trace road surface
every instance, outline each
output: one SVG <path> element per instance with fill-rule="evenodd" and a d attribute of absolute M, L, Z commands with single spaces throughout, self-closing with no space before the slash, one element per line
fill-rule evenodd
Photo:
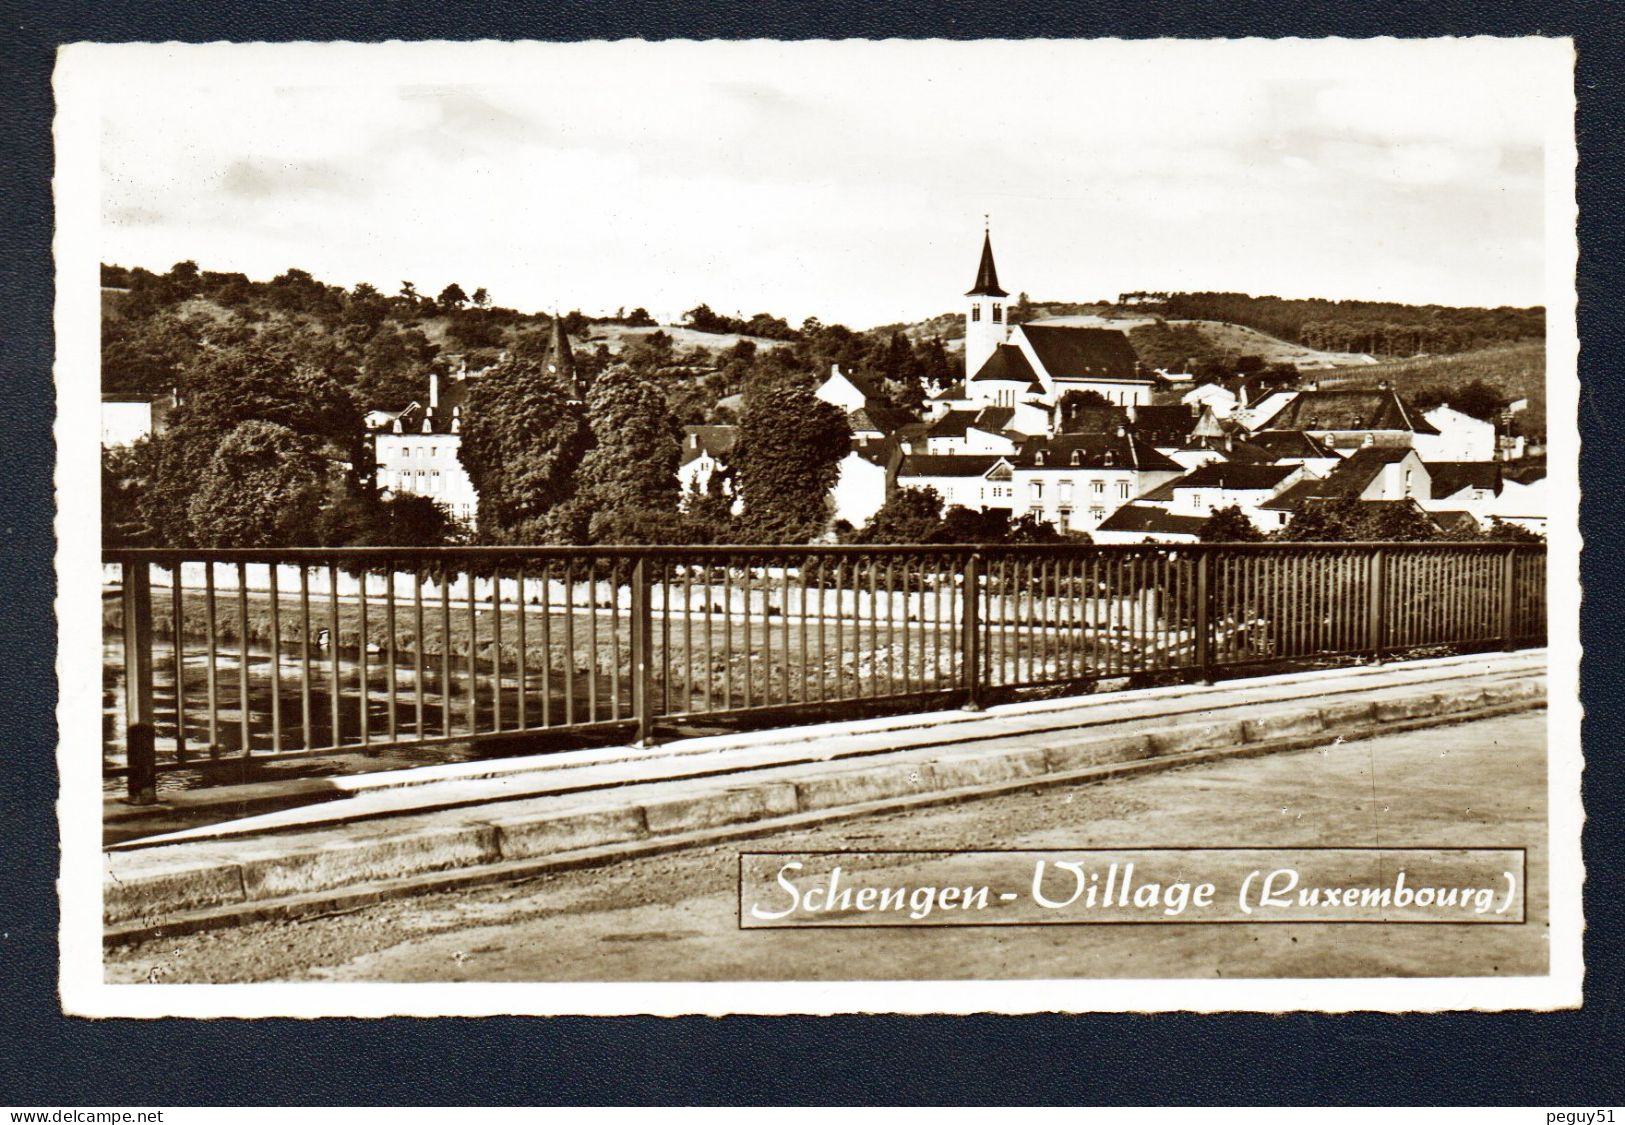
<path fill-rule="evenodd" d="M 1059 787 L 761 837 L 542 877 L 527 883 L 421 896 L 306 921 L 262 923 L 109 950 L 109 981 L 196 982 L 283 980 L 448 981 L 1338 976 L 1537 974 L 1547 971 L 1545 715 L 1539 711 L 1278 755 L 1240 759 L 1085 786 Z M 1313 845 L 1498 846 L 1529 848 L 1528 922 L 1523 925 L 1099 925 L 1010 928 L 739 930 L 736 880 L 739 851 Z"/>

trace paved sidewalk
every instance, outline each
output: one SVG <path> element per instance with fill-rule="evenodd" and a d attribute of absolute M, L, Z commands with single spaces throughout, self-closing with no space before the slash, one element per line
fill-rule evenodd
<path fill-rule="evenodd" d="M 513 878 L 539 865 L 600 862 L 631 851 L 666 850 L 712 839 L 896 808 L 1162 768 L 1225 756 L 1261 753 L 1545 705 L 1544 652 L 1536 651 L 1470 657 L 1013 705 L 978 714 L 954 712 L 695 740 L 647 750 L 617 747 L 518 763 L 472 763 L 393 775 L 326 803 L 268 813 L 122 846 L 107 853 L 103 911 L 112 938 L 162 926 L 195 928 L 252 916 L 321 908 L 340 896 L 385 896 L 467 879 Z"/>

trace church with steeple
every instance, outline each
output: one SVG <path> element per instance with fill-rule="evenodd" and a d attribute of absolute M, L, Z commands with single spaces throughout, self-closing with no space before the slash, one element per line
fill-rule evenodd
<path fill-rule="evenodd" d="M 1009 322 L 1009 293 L 1000 285 L 989 230 L 985 234 L 974 283 L 965 294 L 965 384 L 947 397 L 936 400 L 937 409 L 1004 408 L 1016 414 L 1050 413 L 1068 392 L 1093 391 L 1115 406 L 1149 405 L 1154 382 L 1143 370 L 1125 333 L 1112 328 L 1040 321 L 1012 326 Z"/>

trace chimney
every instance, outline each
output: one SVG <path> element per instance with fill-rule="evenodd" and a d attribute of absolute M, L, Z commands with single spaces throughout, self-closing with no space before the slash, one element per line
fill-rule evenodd
<path fill-rule="evenodd" d="M 431 368 L 430 374 L 429 395 L 429 406 L 431 411 L 438 409 L 439 395 L 439 378 L 437 370 Z"/>

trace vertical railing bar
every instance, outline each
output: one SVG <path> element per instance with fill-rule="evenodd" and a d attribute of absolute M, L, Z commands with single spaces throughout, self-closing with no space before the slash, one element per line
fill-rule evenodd
<path fill-rule="evenodd" d="M 734 672 L 733 649 L 733 555 L 729 553 L 723 555 L 723 566 L 721 580 L 722 597 L 724 672 L 723 685 L 724 711 L 733 711 L 733 688 Z"/>
<path fill-rule="evenodd" d="M 551 697 L 552 679 L 552 662 L 551 591 L 553 567 L 551 560 L 543 560 L 541 567 L 542 688 L 541 692 L 542 726 L 546 728 L 551 725 L 552 711 Z"/>
<path fill-rule="evenodd" d="M 370 744 L 369 700 L 370 682 L 367 647 L 369 643 L 368 598 L 369 570 L 363 565 L 358 570 L 358 642 L 357 649 L 358 719 L 361 745 L 366 746 Z"/>
<path fill-rule="evenodd" d="M 247 606 L 247 588 L 246 563 L 239 561 L 237 565 L 237 592 L 239 647 L 238 688 L 240 753 L 246 758 L 251 752 L 250 704 L 249 695 L 249 630 Z"/>
<path fill-rule="evenodd" d="M 471 560 L 465 571 L 465 585 L 467 605 L 468 637 L 466 669 L 467 673 L 467 712 L 468 732 L 471 738 L 478 734 L 478 680 L 477 657 L 479 636 L 478 625 L 478 603 L 475 568 Z"/>
<path fill-rule="evenodd" d="M 527 569 L 521 561 L 516 568 L 516 590 L 517 608 L 516 625 L 517 671 L 516 726 L 521 731 L 528 729 L 528 681 L 529 675 L 528 652 L 528 601 L 527 597 L 528 579 Z"/>
<path fill-rule="evenodd" d="M 491 676 L 492 692 L 492 731 L 499 731 L 503 729 L 502 709 L 503 705 L 503 678 L 504 674 L 501 590 L 501 568 L 499 564 L 493 566 L 491 578 L 492 642 Z"/>
<path fill-rule="evenodd" d="M 809 662 L 808 571 L 813 559 L 808 555 L 802 555 L 798 565 L 798 611 L 799 633 L 798 641 L 800 664 L 799 689 L 799 702 L 804 705 L 811 701 L 811 692 L 809 682 L 810 669 Z"/>
<path fill-rule="evenodd" d="M 387 717 L 386 730 L 388 742 L 398 742 L 397 693 L 397 649 L 396 634 L 397 618 L 395 589 L 396 569 L 394 560 L 385 560 L 383 571 L 386 582 L 385 599 L 386 621 L 386 634 L 384 650 L 386 665 Z"/>
<path fill-rule="evenodd" d="M 703 560 L 704 574 L 703 589 L 705 602 L 703 607 L 702 620 L 704 632 L 704 660 L 703 705 L 705 712 L 710 713 L 713 709 L 714 670 L 713 609 L 715 584 L 713 578 L 713 560 L 708 556 Z"/>
<path fill-rule="evenodd" d="M 210 560 L 205 562 L 205 604 L 207 647 L 206 686 L 208 706 L 208 751 L 210 758 L 218 758 L 220 750 L 218 717 L 219 713 L 217 657 L 218 633 L 214 562 Z"/>
<path fill-rule="evenodd" d="M 671 693 L 673 678 L 672 632 L 673 616 L 671 610 L 671 602 L 673 581 L 670 560 L 655 560 L 659 570 L 661 585 L 661 645 L 659 667 L 661 671 L 661 714 L 670 714 L 672 710 Z"/>
<path fill-rule="evenodd" d="M 311 666 L 311 624 L 309 568 L 302 562 L 299 566 L 301 623 L 300 634 L 301 653 L 300 670 L 301 716 L 303 736 L 303 748 L 307 751 L 314 749 L 315 745 L 313 730 Z"/>
<path fill-rule="evenodd" d="M 282 660 L 281 655 L 280 596 L 278 576 L 278 564 L 273 561 L 267 564 L 269 604 L 270 656 L 270 696 L 272 753 L 282 752 L 281 685 Z"/>
<path fill-rule="evenodd" d="M 829 666 L 827 660 L 827 640 L 826 636 L 828 579 L 827 578 L 827 556 L 821 555 L 817 557 L 817 638 L 816 647 L 818 671 L 815 679 L 819 704 L 826 702 L 828 692 Z"/>
<path fill-rule="evenodd" d="M 340 642 L 340 618 L 338 596 L 338 568 L 335 561 L 328 565 L 329 593 L 329 668 L 330 716 L 332 727 L 332 746 L 337 747 L 342 745 Z"/>
<path fill-rule="evenodd" d="M 692 631 L 693 563 L 690 559 L 683 559 L 683 674 L 682 678 L 683 700 L 680 710 L 686 713 L 694 710 L 695 700 L 694 667 L 694 648 Z"/>
<path fill-rule="evenodd" d="M 609 661 L 611 710 L 611 719 L 618 721 L 622 716 L 619 647 L 620 628 L 619 599 L 620 560 L 611 560 L 609 567 L 609 587 L 610 618 Z M 669 603 L 663 600 L 662 612 L 669 615 Z M 668 679 L 670 663 L 667 659 Z"/>
<path fill-rule="evenodd" d="M 425 629 L 423 594 L 424 573 L 421 562 L 413 562 L 413 594 L 414 636 L 413 653 L 415 704 L 415 736 L 420 743 L 425 737 L 424 633 Z"/>
<path fill-rule="evenodd" d="M 441 638 L 440 682 L 441 710 L 441 736 L 447 738 L 453 737 L 453 696 L 451 666 L 452 634 L 451 591 L 451 572 L 448 563 L 442 562 L 438 571 L 440 591 L 442 633 Z"/>
<path fill-rule="evenodd" d="M 565 717 L 565 725 L 573 725 L 575 718 L 575 704 L 574 587 L 575 583 L 574 560 L 568 558 L 563 561 L 563 589 L 565 597 L 564 630 L 563 642 L 564 652 L 563 670 Z"/>
<path fill-rule="evenodd" d="M 588 696 L 588 722 L 596 722 L 598 718 L 599 631 L 598 626 L 598 585 L 597 560 L 589 559 L 586 563 L 587 578 L 588 644 L 587 686 Z"/>
<path fill-rule="evenodd" d="M 172 645 L 176 718 L 175 760 L 177 764 L 185 764 L 189 758 L 187 743 L 186 720 L 184 588 L 183 563 L 178 558 L 173 566 L 171 590 Z"/>

